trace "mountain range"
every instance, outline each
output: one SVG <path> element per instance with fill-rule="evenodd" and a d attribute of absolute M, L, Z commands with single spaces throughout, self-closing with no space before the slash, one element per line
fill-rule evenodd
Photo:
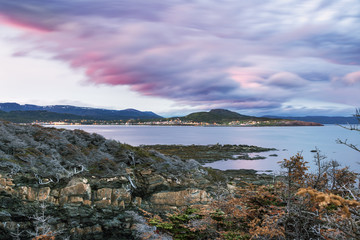
<path fill-rule="evenodd" d="M 3 111 L 1 115 L 4 119 L 4 116 L 12 117 L 14 115 L 18 116 L 24 114 L 31 115 L 34 117 L 38 116 L 44 118 L 42 117 L 47 117 L 59 119 L 84 119 L 107 120 L 118 120 L 141 119 L 153 119 L 162 118 L 162 117 L 152 112 L 148 111 L 144 111 L 144 112 L 133 109 L 117 110 L 111 110 L 94 108 L 84 107 L 79 107 L 67 105 L 63 105 L 41 106 L 28 104 L 22 105 L 15 103 L 0 103 L 0 111 Z M 59 113 L 57 114 L 48 114 L 45 112 L 52 113 Z"/>
<path fill-rule="evenodd" d="M 276 116 L 269 116 L 257 117 L 244 115 L 224 109 L 213 109 L 208 112 L 195 112 L 182 117 L 164 118 L 150 111 L 139 111 L 135 109 L 116 110 L 112 110 L 96 108 L 71 106 L 72 105 L 61 105 L 41 106 L 29 104 L 21 105 L 17 103 L 0 103 L 0 119 L 20 123 L 26 123 L 33 122 L 37 120 L 42 121 L 54 121 L 73 120 L 77 121 L 84 120 L 94 120 L 109 121 L 128 120 L 132 119 L 140 121 L 149 121 L 155 119 L 163 121 L 178 119 L 185 121 L 216 123 L 225 123 L 233 121 L 265 121 L 273 119 L 279 120 L 284 119 L 301 121 L 306 122 L 312 122 L 324 124 L 357 124 L 358 122 L 357 117 L 346 117 L 340 116 L 336 117 L 320 116 L 312 116 L 298 117 L 288 116 L 284 117 Z"/>

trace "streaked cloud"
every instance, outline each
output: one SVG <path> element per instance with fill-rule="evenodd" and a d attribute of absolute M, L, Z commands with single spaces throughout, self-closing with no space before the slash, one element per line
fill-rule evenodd
<path fill-rule="evenodd" d="M 126 86 L 143 96 L 158 97 L 174 101 L 181 105 L 202 108 L 259 109 L 259 111 L 279 111 L 300 94 L 316 101 L 330 101 L 321 89 L 335 89 L 340 87 L 334 83 L 334 79 L 341 79 L 348 84 L 359 83 L 360 59 L 360 35 L 358 30 L 360 6 L 356 0 L 340 1 L 319 0 L 263 1 L 237 1 L 233 0 L 215 1 L 186 1 L 131 0 L 120 1 L 106 0 L 98 2 L 88 0 L 76 1 L 49 1 L 29 0 L 0 2 L 0 24 L 21 30 L 22 34 L 17 39 L 18 43 L 25 42 L 33 47 L 20 47 L 13 57 L 21 57 L 39 50 L 51 53 L 51 58 L 65 63 L 72 68 L 83 72 L 89 84 L 112 86 Z M 354 96 L 354 103 L 347 102 L 349 107 L 353 107 L 360 101 L 359 96 Z M 342 104 L 342 100 L 332 99 L 332 103 L 338 102 Z"/>
<path fill-rule="evenodd" d="M 291 88 L 298 88 L 305 87 L 308 85 L 308 81 L 307 81 L 304 79 L 295 74 L 287 72 L 279 72 L 269 77 L 267 84 L 274 86 L 290 89 Z"/>

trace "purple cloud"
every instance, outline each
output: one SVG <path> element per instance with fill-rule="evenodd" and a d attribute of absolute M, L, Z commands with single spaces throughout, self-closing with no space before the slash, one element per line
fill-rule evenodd
<path fill-rule="evenodd" d="M 161 97 L 174 100 L 180 103 L 201 106 L 205 108 L 220 107 L 235 109 L 252 108 L 276 109 L 280 107 L 300 92 L 309 95 L 309 89 L 321 86 L 331 88 L 333 77 L 342 78 L 348 83 L 357 83 L 360 63 L 359 50 L 359 34 L 356 27 L 360 22 L 354 9 L 357 4 L 356 0 L 340 3 L 336 1 L 294 1 L 287 3 L 280 1 L 265 2 L 258 0 L 249 2 L 231 1 L 221 4 L 217 1 L 171 1 L 141 0 L 113 1 L 107 0 L 99 2 L 89 1 L 48 1 L 30 0 L 23 2 L 8 1 L 0 3 L 0 23 L 24 30 L 21 41 L 28 41 L 38 48 L 52 53 L 54 58 L 67 63 L 74 68 L 83 70 L 90 83 L 113 85 L 129 85 L 131 89 L 144 95 Z M 318 94 L 311 90 L 310 94 Z"/>
<path fill-rule="evenodd" d="M 343 79 L 342 79 L 345 84 L 350 85 L 360 84 L 360 71 L 356 72 L 353 72 L 348 74 L 343 77 Z"/>
<path fill-rule="evenodd" d="M 293 88 L 299 88 L 304 87 L 308 85 L 308 82 L 297 75 L 292 73 L 286 72 L 279 72 L 269 77 L 267 84 L 274 86 L 280 87 L 288 89 Z"/>

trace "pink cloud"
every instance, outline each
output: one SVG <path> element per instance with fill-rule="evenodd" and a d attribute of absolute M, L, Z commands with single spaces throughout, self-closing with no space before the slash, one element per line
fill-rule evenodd
<path fill-rule="evenodd" d="M 39 25 L 36 25 L 13 19 L 0 13 L 0 24 L 2 24 L 11 27 L 27 32 L 31 32 L 36 34 L 40 34 L 45 33 L 50 31 L 50 29 L 48 29 Z"/>
<path fill-rule="evenodd" d="M 61 4 L 49 0 L 42 4 L 35 0 L 29 2 L 16 2 L 0 3 L 4 10 L 0 10 L 0 23 L 22 30 L 26 34 L 19 39 L 35 44 L 34 48 L 52 53 L 54 58 L 84 72 L 89 83 L 113 85 L 128 85 L 132 90 L 141 94 L 166 98 L 192 105 L 205 104 L 209 106 L 240 108 L 255 107 L 267 108 L 277 107 L 303 89 L 311 89 L 315 81 L 305 77 L 303 73 L 317 73 L 320 67 L 327 70 L 329 65 L 320 65 L 328 59 L 336 59 L 340 62 L 347 62 L 358 59 L 358 55 L 354 54 L 358 48 L 358 43 L 351 33 L 346 33 L 347 47 L 342 47 L 342 32 L 335 26 L 337 19 L 333 19 L 325 24 L 302 23 L 296 14 L 298 10 L 281 3 L 288 8 L 279 10 L 275 4 L 244 3 L 237 1 L 221 6 L 211 1 L 196 1 L 184 3 L 180 1 L 166 2 L 160 4 L 156 1 L 125 0 L 118 5 L 106 0 L 100 4 L 89 1 L 65 1 Z M 359 73 L 346 69 L 340 74 L 332 74 L 339 76 L 352 72 L 343 78 L 349 85 L 359 82 Z M 321 71 L 325 83 L 329 75 L 327 71 Z M 309 59 L 319 59 L 318 65 L 308 63 Z M 296 22 L 296 27 L 289 24 L 290 20 Z M 335 30 L 323 27 L 333 25 Z"/>
<path fill-rule="evenodd" d="M 353 72 L 346 75 L 342 78 L 343 82 L 349 85 L 359 84 L 360 82 L 360 71 L 356 72 Z"/>

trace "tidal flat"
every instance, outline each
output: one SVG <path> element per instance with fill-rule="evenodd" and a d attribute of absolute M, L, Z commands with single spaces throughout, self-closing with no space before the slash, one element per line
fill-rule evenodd
<path fill-rule="evenodd" d="M 183 160 L 194 159 L 201 163 L 208 163 L 223 160 L 252 160 L 265 159 L 265 157 L 257 155 L 253 157 L 251 153 L 256 153 L 272 151 L 278 150 L 274 148 L 267 148 L 250 145 L 215 144 L 211 145 L 176 145 L 178 144 L 168 145 L 158 144 L 156 145 L 141 145 L 142 148 L 146 150 L 155 150 L 165 155 L 170 156 L 177 156 Z"/>

